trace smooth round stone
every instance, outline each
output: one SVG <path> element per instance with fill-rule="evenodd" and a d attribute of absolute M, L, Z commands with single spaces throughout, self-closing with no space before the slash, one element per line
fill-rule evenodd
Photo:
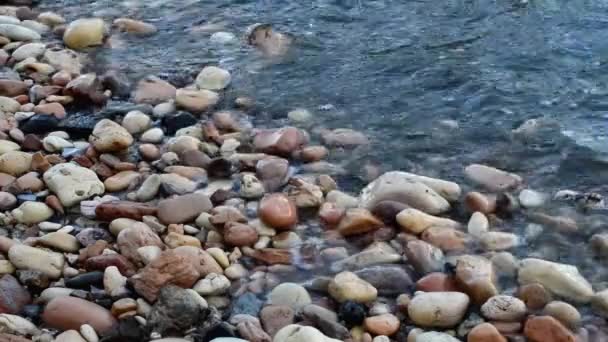
<path fill-rule="evenodd" d="M 36 41 L 41 39 L 41 35 L 34 30 L 25 27 L 20 25 L 12 24 L 0 24 L 0 35 L 10 39 L 14 41 Z"/>
<path fill-rule="evenodd" d="M 44 149 L 49 152 L 53 153 L 60 152 L 67 148 L 73 147 L 74 145 L 73 143 L 67 140 L 57 136 L 47 136 L 42 141 Z"/>
<path fill-rule="evenodd" d="M 38 271 L 52 279 L 56 279 L 60 277 L 65 261 L 63 254 L 52 252 L 45 250 L 24 245 L 15 244 L 11 247 L 8 253 L 8 257 L 11 262 L 17 269 Z"/>
<path fill-rule="evenodd" d="M 484 233 L 480 237 L 480 243 L 483 248 L 488 251 L 501 251 L 511 249 L 519 245 L 520 241 L 519 237 L 515 234 L 506 232 L 498 232 L 492 231 Z"/>
<path fill-rule="evenodd" d="M 227 87 L 231 81 L 231 77 L 230 73 L 226 70 L 213 66 L 207 66 L 200 72 L 195 81 L 196 84 L 199 89 L 216 90 L 221 90 Z"/>
<path fill-rule="evenodd" d="M 526 321 L 524 329 L 524 334 L 530 342 L 543 342 L 547 341 L 566 342 L 576 341 L 574 334 L 570 331 L 557 320 L 550 316 L 533 316 Z"/>
<path fill-rule="evenodd" d="M 390 336 L 397 332 L 400 326 L 400 321 L 396 316 L 387 313 L 381 315 L 369 317 L 364 320 L 364 326 L 366 330 L 374 335 L 381 335 Z"/>
<path fill-rule="evenodd" d="M 6 210 L 14 208 L 17 202 L 17 198 L 12 194 L 8 192 L 0 192 L 0 210 Z"/>
<path fill-rule="evenodd" d="M 441 327 L 445 328 L 455 326 L 461 322 L 468 308 L 470 301 L 469 297 L 465 294 L 460 292 L 430 292 L 428 293 L 418 293 L 410 302 L 408 306 L 408 313 L 411 320 L 417 325 L 425 327 Z"/>
<path fill-rule="evenodd" d="M 581 315 L 577 309 L 572 305 L 562 301 L 553 301 L 547 304 L 543 310 L 543 314 L 551 316 L 555 318 L 568 327 L 572 329 L 576 329 L 580 325 L 581 321 Z"/>
<path fill-rule="evenodd" d="M 507 342 L 507 339 L 503 336 L 500 333 L 492 324 L 488 323 L 483 323 L 474 327 L 469 333 L 467 337 L 467 342 Z"/>
<path fill-rule="evenodd" d="M 52 217 L 54 212 L 49 206 L 44 203 L 40 202 L 35 202 L 27 201 L 22 204 L 11 212 L 13 216 L 18 222 L 28 224 L 38 223 L 47 220 Z"/>
<path fill-rule="evenodd" d="M 258 239 L 258 235 L 257 231 L 253 228 L 247 225 L 234 222 L 229 222 L 224 229 L 224 241 L 228 244 L 232 246 L 250 246 L 254 244 Z"/>
<path fill-rule="evenodd" d="M 365 281 L 352 272 L 343 272 L 336 275 L 328 285 L 328 292 L 333 298 L 339 302 L 353 301 L 360 303 L 368 303 L 374 301 L 377 297 L 377 289 L 375 288 L 369 283 Z"/>
<path fill-rule="evenodd" d="M 18 62 L 26 59 L 30 57 L 37 58 L 42 55 L 43 55 L 46 48 L 45 44 L 41 43 L 30 43 L 22 45 L 18 48 L 12 53 L 11 58 Z"/>
<path fill-rule="evenodd" d="M 491 320 L 513 322 L 522 320 L 526 314 L 526 306 L 524 302 L 518 298 L 506 295 L 497 295 L 487 300 L 481 307 L 481 312 L 483 316 Z"/>
<path fill-rule="evenodd" d="M 20 146 L 16 143 L 9 140 L 0 140 L 0 155 L 7 153 L 7 152 L 16 151 L 20 150 Z"/>
<path fill-rule="evenodd" d="M 0 155 L 0 172 L 6 173 L 15 176 L 19 176 L 29 171 L 30 171 L 32 160 L 32 155 L 28 153 L 19 151 L 10 151 Z"/>
<path fill-rule="evenodd" d="M 138 134 L 144 131 L 149 128 L 151 124 L 151 120 L 149 116 L 140 111 L 131 111 L 126 114 L 122 122 L 122 126 L 131 134 Z"/>
<path fill-rule="evenodd" d="M 152 143 L 156 144 L 162 142 L 163 138 L 164 138 L 164 134 L 161 128 L 153 128 L 146 131 L 141 135 L 140 140 L 141 141 L 147 143 Z"/>
<path fill-rule="evenodd" d="M 593 295 L 593 290 L 591 285 L 579 272 L 576 266 L 532 258 L 528 258 L 521 261 L 521 265 L 518 274 L 518 280 L 521 285 L 536 283 L 540 284 L 553 293 L 575 302 L 580 303 L 588 303 Z"/>
<path fill-rule="evenodd" d="M 108 119 L 101 119 L 95 126 L 89 140 L 93 145 L 97 151 L 104 153 L 105 152 L 116 152 L 121 151 L 129 147 L 133 142 L 133 138 L 129 132 L 125 128 L 114 122 Z"/>
<path fill-rule="evenodd" d="M 282 283 L 274 288 L 270 293 L 268 297 L 268 304 L 289 306 L 290 307 L 297 311 L 300 308 L 306 305 L 311 304 L 311 300 L 310 296 L 307 291 L 303 286 L 293 283 Z"/>
<path fill-rule="evenodd" d="M 295 324 L 290 325 L 286 326 L 277 332 L 273 340 L 273 341 L 278 342 L 337 342 L 341 340 L 339 340 L 330 338 L 325 335 L 315 328 L 310 326 L 303 326 Z"/>
<path fill-rule="evenodd" d="M 263 222 L 276 229 L 283 229 L 281 230 L 289 229 L 295 225 L 298 219 L 297 209 L 295 205 L 285 194 L 276 193 L 274 194 L 266 195 L 260 201 L 258 209 L 258 215 Z"/>
<path fill-rule="evenodd" d="M 216 92 L 210 90 L 204 89 L 199 90 L 177 89 L 175 96 L 175 102 L 177 106 L 186 110 L 193 113 L 200 113 L 212 107 L 218 103 L 220 98 Z"/>
<path fill-rule="evenodd" d="M 42 316 L 43 321 L 50 327 L 63 330 L 75 329 L 79 329 L 82 324 L 90 324 L 98 333 L 103 334 L 116 327 L 117 322 L 110 312 L 106 309 L 94 303 L 75 297 L 57 297 L 49 302 L 46 307 Z"/>
<path fill-rule="evenodd" d="M 121 191 L 126 189 L 141 176 L 137 171 L 122 171 L 108 178 L 104 181 L 104 185 L 107 192 L 116 192 Z"/>
<path fill-rule="evenodd" d="M 487 218 L 483 213 L 479 212 L 474 212 L 471 217 L 467 225 L 467 232 L 471 235 L 475 237 L 480 237 L 489 230 L 489 222 Z"/>
<path fill-rule="evenodd" d="M 68 24 L 63 37 L 64 42 L 69 48 L 77 50 L 84 49 L 89 47 L 101 45 L 106 34 L 106 28 L 103 20 L 98 18 L 88 18 L 84 19 L 78 19 Z"/>
<path fill-rule="evenodd" d="M 544 204 L 546 200 L 546 196 L 541 193 L 529 189 L 525 189 L 520 192 L 519 196 L 519 200 L 522 206 L 526 208 L 533 208 L 540 207 Z"/>

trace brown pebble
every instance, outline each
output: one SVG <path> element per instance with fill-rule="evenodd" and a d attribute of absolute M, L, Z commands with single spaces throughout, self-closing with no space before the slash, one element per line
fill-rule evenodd
<path fill-rule="evenodd" d="M 45 203 L 54 210 L 62 214 L 66 213 L 65 212 L 62 204 L 58 197 L 54 195 L 50 195 L 45 198 Z"/>
<path fill-rule="evenodd" d="M 493 213 L 496 209 L 496 195 L 488 195 L 477 192 L 468 192 L 465 197 L 465 203 L 470 212 L 480 212 L 486 214 Z"/>
<path fill-rule="evenodd" d="M 457 292 L 459 291 L 455 280 L 452 276 L 445 274 L 446 273 L 433 272 L 419 279 L 416 283 L 416 291 L 433 292 Z"/>
<path fill-rule="evenodd" d="M 540 310 L 544 308 L 552 299 L 550 292 L 545 289 L 543 285 L 536 283 L 521 286 L 518 291 L 517 297 L 521 299 L 526 305 L 529 309 L 534 310 Z"/>
<path fill-rule="evenodd" d="M 280 264 L 291 265 L 292 263 L 292 256 L 290 251 L 286 249 L 266 248 L 256 250 L 252 256 L 255 259 L 263 262 L 270 265 Z"/>
<path fill-rule="evenodd" d="M 42 319 L 47 326 L 53 328 L 63 330 L 71 330 L 69 329 L 79 330 L 81 325 L 86 324 L 90 325 L 100 334 L 104 334 L 115 328 L 117 322 L 112 315 L 110 311 L 94 303 L 79 298 L 71 297 L 56 297 L 48 303 L 42 315 Z"/>
<path fill-rule="evenodd" d="M 232 246 L 240 247 L 245 246 L 250 246 L 254 244 L 258 239 L 258 235 L 257 231 L 253 228 L 247 225 L 236 222 L 229 222 L 224 229 L 224 241 L 228 244 Z"/>
<path fill-rule="evenodd" d="M 28 291 L 20 284 L 18 280 L 11 275 L 7 274 L 0 278 L 0 313 L 19 314 L 25 305 L 29 304 L 31 301 L 31 297 Z"/>
<path fill-rule="evenodd" d="M 500 333 L 492 324 L 487 323 L 483 323 L 474 327 L 469 333 L 467 337 L 467 342 L 507 342 L 507 339 L 503 336 Z"/>
<path fill-rule="evenodd" d="M 557 320 L 550 316 L 536 316 L 528 319 L 525 324 L 524 333 L 530 342 L 575 342 L 575 337 L 572 332 L 571 332 Z"/>
<path fill-rule="evenodd" d="M 97 220 L 109 222 L 117 218 L 129 218 L 140 221 L 143 219 L 143 216 L 156 216 L 157 212 L 157 208 L 150 205 L 135 202 L 121 201 L 117 201 L 111 202 L 102 203 L 96 207 L 95 211 Z"/>
<path fill-rule="evenodd" d="M 38 151 L 42 149 L 43 147 L 42 142 L 36 135 L 32 134 L 26 134 L 22 143 L 21 144 L 22 149 L 28 151 Z"/>
<path fill-rule="evenodd" d="M 265 195 L 259 203 L 258 211 L 258 215 L 263 222 L 274 228 L 285 230 L 292 228 L 297 222 L 298 218 L 296 206 L 288 197 L 280 193 Z"/>
<path fill-rule="evenodd" d="M 86 261 L 84 266 L 87 271 L 104 271 L 107 267 L 114 266 L 118 268 L 121 274 L 128 276 L 134 275 L 136 268 L 128 259 L 123 256 L 119 254 L 106 254 L 104 255 L 100 255 L 89 257 Z M 101 245 L 97 245 L 97 247 L 88 252 L 95 253 Z"/>

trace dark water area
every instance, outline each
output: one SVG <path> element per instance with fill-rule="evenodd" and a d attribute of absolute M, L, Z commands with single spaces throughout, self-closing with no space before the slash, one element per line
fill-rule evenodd
<path fill-rule="evenodd" d="M 369 149 L 333 155 L 349 170 L 361 173 L 361 166 L 365 161 L 380 165 L 384 170 L 400 169 L 462 181 L 462 167 L 472 162 L 485 163 L 520 174 L 532 187 L 549 191 L 564 188 L 600 191 L 608 179 L 608 76 L 606 62 L 608 51 L 608 3 L 596 1 L 533 0 L 409 1 L 371 0 L 259 1 L 166 1 L 66 0 L 42 2 L 41 7 L 55 10 L 70 19 L 86 16 L 97 16 L 109 19 L 126 16 L 151 22 L 159 28 L 159 34 L 143 38 L 113 33 L 111 47 L 94 51 L 94 67 L 98 69 L 119 69 L 135 80 L 154 73 L 180 86 L 189 84 L 204 65 L 215 64 L 230 70 L 233 76 L 232 95 L 250 95 L 261 103 L 264 110 L 256 119 L 258 125 L 277 126 L 288 123 L 286 112 L 297 107 L 309 109 L 315 117 L 310 127 L 351 128 L 368 133 L 373 143 Z M 274 24 L 275 29 L 295 35 L 296 43 L 289 56 L 270 62 L 241 40 L 248 26 L 258 22 Z M 513 134 L 512 130 L 534 117 L 544 123 L 531 134 Z M 209 38 L 215 31 L 228 31 L 239 38 L 232 44 L 213 43 Z"/>

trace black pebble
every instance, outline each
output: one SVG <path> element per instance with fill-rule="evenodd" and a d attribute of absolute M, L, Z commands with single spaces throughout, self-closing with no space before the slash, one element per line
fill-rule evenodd
<path fill-rule="evenodd" d="M 34 115 L 23 123 L 20 124 L 19 128 L 26 134 L 30 133 L 41 134 L 56 130 L 59 125 L 59 120 L 55 116 L 51 115 L 43 114 Z"/>
<path fill-rule="evenodd" d="M 103 282 L 104 272 L 98 271 L 93 271 L 95 272 L 90 272 L 78 275 L 74 277 L 67 279 L 65 282 L 66 287 L 70 288 L 81 289 L 88 289 L 92 286 L 99 287 L 103 287 Z"/>
<path fill-rule="evenodd" d="M 356 326 L 362 324 L 366 316 L 366 308 L 361 304 L 351 301 L 346 301 L 340 306 L 339 311 L 339 316 L 342 321 L 344 321 L 346 326 L 351 327 Z"/>
<path fill-rule="evenodd" d="M 185 112 L 179 112 L 172 115 L 165 116 L 162 120 L 162 124 L 164 127 L 167 135 L 174 135 L 179 129 L 191 126 L 197 123 L 198 121 L 192 114 Z"/>

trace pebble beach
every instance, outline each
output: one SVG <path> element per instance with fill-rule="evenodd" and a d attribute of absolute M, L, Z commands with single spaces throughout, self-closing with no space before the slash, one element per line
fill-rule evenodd
<path fill-rule="evenodd" d="M 372 158 L 388 148 L 357 125 L 315 124 L 315 108 L 287 108 L 279 120 L 262 120 L 265 104 L 238 87 L 235 72 L 218 61 L 203 61 L 186 81 L 160 72 L 133 77 L 97 64 L 97 56 L 123 47 L 125 35 L 130 45 L 159 33 L 161 25 L 132 17 L 74 16 L 27 0 L 10 0 L 0 3 L 0 342 L 116 342 L 147 341 L 170 342 L 509 342 L 608 342 L 608 270 L 604 262 L 608 252 L 608 210 L 602 192 L 606 188 L 534 188 L 526 177 L 504 163 L 468 162 L 440 178 L 444 171 L 423 172 L 422 168 L 389 168 Z M 297 49 L 298 37 L 269 23 L 253 23 L 232 33 L 210 24 L 197 30 L 214 46 L 236 46 L 263 62 L 254 72 L 264 73 L 264 66 L 285 63 Z M 519 122 L 508 134 L 515 141 L 532 141 L 555 124 L 540 118 Z M 437 120 L 435 128 L 445 135 L 458 135 L 458 120 Z"/>

